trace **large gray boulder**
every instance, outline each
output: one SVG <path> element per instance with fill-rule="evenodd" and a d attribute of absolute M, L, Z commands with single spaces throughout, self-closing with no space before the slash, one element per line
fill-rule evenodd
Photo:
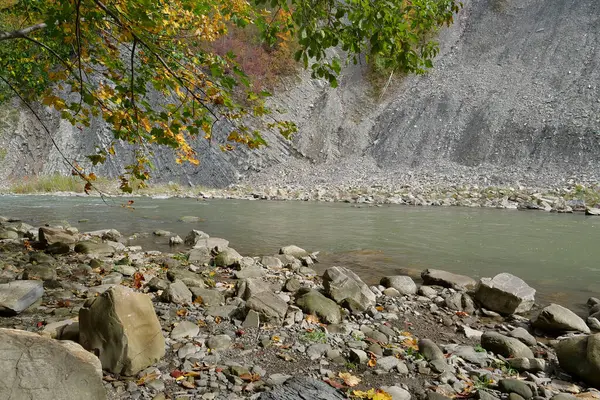
<path fill-rule="evenodd" d="M 99 359 L 76 343 L 69 341 L 59 341 L 29 332 L 17 330 L 0 328 L 0 399 L 70 400 L 74 399 L 97 400 L 106 400 L 106 394 L 102 380 L 102 369 Z"/>
<path fill-rule="evenodd" d="M 485 308 L 503 314 L 509 314 L 521 313 L 529 311 L 534 304 L 536 290 L 532 288 L 520 278 L 508 273 L 501 273 L 492 278 L 482 278 L 478 283 L 475 295 L 476 300 Z"/>
<path fill-rule="evenodd" d="M 308 256 L 308 252 L 305 250 L 297 246 L 293 245 L 288 245 L 290 246 L 285 246 L 280 249 L 279 253 L 283 255 L 287 255 L 299 258 L 303 257 Z"/>
<path fill-rule="evenodd" d="M 261 321 L 281 322 L 287 312 L 288 307 L 287 303 L 270 291 L 263 291 L 253 295 L 246 303 L 247 310 L 253 310 L 257 312 L 261 315 Z"/>
<path fill-rule="evenodd" d="M 309 291 L 299 296 L 296 300 L 296 305 L 302 309 L 305 313 L 315 315 L 319 317 L 321 321 L 330 324 L 341 323 L 342 318 L 339 306 L 332 300 L 315 290 L 309 290 Z"/>
<path fill-rule="evenodd" d="M 530 348 L 519 340 L 515 338 L 508 337 L 493 331 L 487 331 L 489 332 L 484 332 L 481 338 L 481 346 L 485 349 L 508 358 L 534 358 L 534 355 Z"/>
<path fill-rule="evenodd" d="M 586 324 L 584 320 L 568 309 L 556 304 L 551 304 L 543 309 L 532 321 L 534 327 L 545 331 L 558 333 L 568 331 L 577 331 L 585 333 L 590 333 L 590 329 Z"/>
<path fill-rule="evenodd" d="M 49 227 L 40 227 L 38 234 L 39 241 L 45 246 L 55 243 L 60 242 L 67 244 L 75 244 L 78 240 L 78 236 L 67 230 L 66 229 Z"/>
<path fill-rule="evenodd" d="M 100 243 L 92 241 L 86 241 L 80 242 L 74 247 L 74 252 L 86 254 L 92 257 L 101 257 L 112 256 L 115 252 L 115 248 L 106 243 Z"/>
<path fill-rule="evenodd" d="M 44 293 L 43 282 L 38 280 L 24 280 L 20 281 L 15 281 L 4 284 L 0 284 L 0 315 L 15 315 L 20 313 L 26 309 L 42 297 Z"/>
<path fill-rule="evenodd" d="M 327 295 L 339 304 L 348 299 L 352 300 L 363 309 L 365 309 L 376 304 L 376 296 L 362 280 L 352 271 L 347 268 L 341 267 L 331 267 L 326 270 L 323 276 L 323 284 Z"/>
<path fill-rule="evenodd" d="M 417 286 L 413 280 L 410 276 L 400 275 L 395 276 L 386 276 L 381 279 L 380 283 L 387 288 L 393 288 L 397 290 L 400 294 L 404 295 L 415 294 L 417 291 Z"/>
<path fill-rule="evenodd" d="M 234 249 L 229 247 L 226 247 L 217 254 L 214 259 L 215 265 L 218 267 L 231 267 L 238 266 L 243 257 Z"/>
<path fill-rule="evenodd" d="M 128 375 L 134 375 L 153 364 L 165 355 L 165 343 L 160 323 L 157 317 L 150 297 L 145 294 L 136 292 L 122 286 L 115 286 L 94 299 L 89 299 L 80 310 L 79 314 L 80 330 L 80 342 L 82 346 L 98 355 L 102 364 L 102 368 L 113 373 Z"/>
<path fill-rule="evenodd" d="M 441 270 L 433 269 L 428 269 L 422 272 L 421 277 L 425 285 L 437 285 L 463 291 L 469 290 L 475 288 L 477 282 L 473 279 L 467 276 L 456 274 Z"/>
<path fill-rule="evenodd" d="M 556 348 L 556 352 L 561 367 L 570 374 L 580 378 L 588 384 L 600 389 L 600 334 L 575 337 L 560 341 Z"/>
<path fill-rule="evenodd" d="M 193 247 L 197 245 L 200 240 L 204 239 L 208 239 L 209 235 L 202 231 L 198 230 L 191 230 L 185 238 L 184 241 L 185 244 Z"/>

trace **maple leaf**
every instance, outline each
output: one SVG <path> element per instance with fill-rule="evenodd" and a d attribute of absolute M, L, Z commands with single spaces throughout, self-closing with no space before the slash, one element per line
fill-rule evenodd
<path fill-rule="evenodd" d="M 358 385 L 361 381 L 361 379 L 347 372 L 343 373 L 343 372 L 338 373 L 338 377 L 342 379 L 347 386 L 352 387 Z"/>

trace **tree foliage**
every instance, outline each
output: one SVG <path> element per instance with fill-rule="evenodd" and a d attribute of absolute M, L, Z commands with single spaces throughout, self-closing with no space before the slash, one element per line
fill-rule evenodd
<path fill-rule="evenodd" d="M 255 148 L 265 144 L 259 131 L 272 128 L 287 137 L 296 130 L 293 123 L 278 118 L 265 105 L 266 92 L 253 90 L 252 82 L 237 63 L 235 53 L 223 55 L 211 50 L 210 43 L 228 34 L 228 30 L 251 26 L 259 32 L 265 47 L 273 49 L 292 41 L 296 44 L 295 59 L 311 70 L 313 77 L 326 79 L 335 87 L 344 62 L 355 60 L 362 54 L 376 58 L 388 68 L 405 72 L 422 73 L 431 66 L 439 47 L 431 36 L 440 26 L 451 23 L 461 4 L 454 0 L 75 0 L 0 0 L 0 102 L 17 94 L 26 102 L 38 101 L 59 111 L 62 117 L 76 126 L 89 126 L 94 117 L 101 117 L 111 127 L 115 140 L 133 144 L 139 150 L 136 163 L 129 166 L 121 181 L 123 190 L 130 190 L 127 177 L 133 176 L 143 181 L 148 179 L 151 167 L 148 146 L 154 144 L 169 146 L 176 152 L 178 162 L 199 162 L 189 139 L 200 136 L 213 141 L 215 122 L 224 121 L 228 128 L 223 139 L 218 141 L 224 150 L 230 150 L 235 143 Z M 96 149 L 98 153 L 88 156 L 93 164 L 101 163 L 115 151 L 113 145 Z M 348 58 L 331 57 L 328 49 L 341 48 Z"/>

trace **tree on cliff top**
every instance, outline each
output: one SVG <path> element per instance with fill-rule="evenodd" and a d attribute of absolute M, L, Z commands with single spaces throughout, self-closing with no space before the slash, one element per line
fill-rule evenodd
<path fill-rule="evenodd" d="M 251 129 L 247 122 L 257 118 L 263 122 L 261 129 L 274 129 L 286 137 L 295 131 L 294 123 L 276 118 L 263 102 L 268 93 L 254 91 L 251 82 L 236 62 L 235 54 L 220 55 L 211 50 L 210 43 L 225 35 L 233 27 L 256 26 L 265 47 L 272 48 L 294 42 L 297 49 L 295 59 L 311 70 L 313 77 L 325 79 L 335 86 L 343 63 L 364 54 L 391 70 L 422 74 L 431 65 L 439 47 L 431 38 L 440 26 L 451 23 L 461 4 L 454 0 L 75 0 L 0 0 L 0 103 L 16 95 L 39 117 L 31 103 L 38 101 L 59 111 L 61 116 L 76 126 L 89 126 L 92 117 L 100 117 L 111 127 L 115 140 L 131 143 L 138 151 L 135 163 L 129 166 L 122 177 L 122 190 L 130 191 L 128 176 L 146 181 L 152 168 L 148 152 L 149 144 L 169 146 L 176 152 L 178 162 L 198 163 L 198 156 L 190 144 L 190 138 L 200 136 L 219 143 L 223 150 L 230 150 L 235 143 L 255 148 L 265 144 L 258 129 Z M 101 163 L 115 151 L 109 144 L 88 157 L 93 164 Z M 226 137 L 216 138 L 213 127 L 217 121 L 227 121 Z M 347 56 L 346 60 L 327 56 L 327 49 L 340 47 Z M 85 173 L 79 165 L 73 165 L 75 172 L 90 182 L 95 175 Z"/>

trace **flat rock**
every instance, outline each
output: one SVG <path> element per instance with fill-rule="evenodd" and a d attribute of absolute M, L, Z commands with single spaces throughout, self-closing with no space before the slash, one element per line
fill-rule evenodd
<path fill-rule="evenodd" d="M 235 271 L 234 273 L 234 277 L 238 279 L 242 279 L 255 278 L 262 277 L 266 275 L 266 271 L 262 268 L 257 266 L 255 266 L 251 267 L 245 268 L 239 271 Z"/>
<path fill-rule="evenodd" d="M 80 242 L 75 246 L 74 251 L 78 253 L 81 253 L 89 255 L 93 257 L 101 257 L 110 256 L 115 253 L 115 248 L 106 243 L 99 243 L 91 241 L 83 241 L 85 242 Z"/>
<path fill-rule="evenodd" d="M 60 341 L 41 336 L 34 333 L 17 330 L 0 328 L 0 399 L 70 400 L 74 399 L 103 400 L 107 399 L 102 380 L 102 367 L 99 359 L 78 344 L 70 341 Z"/>
<path fill-rule="evenodd" d="M 517 357 L 534 358 L 533 351 L 518 339 L 505 336 L 499 333 L 492 331 L 488 331 L 483 334 L 481 338 L 481 344 L 484 349 L 506 357 Z"/>
<path fill-rule="evenodd" d="M 590 329 L 586 324 L 584 320 L 568 309 L 556 304 L 551 304 L 543 309 L 532 321 L 532 325 L 536 328 L 549 332 L 554 332 L 577 331 L 585 333 L 590 333 Z"/>
<path fill-rule="evenodd" d="M 456 274 L 441 270 L 433 269 L 428 269 L 422 272 L 421 277 L 425 285 L 435 285 L 452 288 L 463 291 L 475 288 L 477 282 L 473 279 L 467 276 Z"/>
<path fill-rule="evenodd" d="M 55 243 L 59 242 L 67 244 L 75 244 L 78 240 L 78 236 L 67 230 L 62 228 L 44 227 L 40 227 L 38 233 L 38 237 L 40 242 L 45 246 Z"/>
<path fill-rule="evenodd" d="M 475 296 L 476 300 L 480 303 L 487 309 L 503 314 L 509 314 L 522 313 L 530 310 L 535 302 L 535 290 L 528 285 L 521 279 L 511 274 L 505 273 L 501 273 L 492 278 L 482 278 L 478 283 Z"/>
<path fill-rule="evenodd" d="M 261 315 L 261 319 L 268 321 L 282 321 L 286 314 L 288 306 L 288 304 L 274 294 L 268 291 L 264 291 L 258 293 L 250 298 L 246 303 L 247 309 L 256 311 Z"/>
<path fill-rule="evenodd" d="M 342 318 L 339 306 L 332 300 L 315 290 L 309 290 L 308 292 L 298 297 L 295 304 L 302 309 L 305 313 L 315 315 L 319 317 L 321 321 L 330 324 L 336 324 L 341 322 Z"/>
<path fill-rule="evenodd" d="M 85 348 L 98 354 L 103 368 L 114 373 L 126 375 L 134 375 L 157 361 L 165 355 L 165 342 L 160 324 L 157 317 L 151 300 L 148 295 L 136 292 L 122 286 L 115 286 L 94 299 L 88 300 L 80 310 L 79 314 L 80 328 L 80 342 Z"/>
<path fill-rule="evenodd" d="M 190 321 L 183 321 L 173 328 L 170 335 L 172 339 L 180 339 L 186 337 L 194 337 L 198 335 L 199 329 L 198 325 Z"/>
<path fill-rule="evenodd" d="M 0 284 L 0 315 L 15 315 L 20 313 L 26 309 L 42 297 L 44 293 L 43 282 L 38 280 L 23 280 L 19 281 L 15 281 L 4 284 Z"/>

